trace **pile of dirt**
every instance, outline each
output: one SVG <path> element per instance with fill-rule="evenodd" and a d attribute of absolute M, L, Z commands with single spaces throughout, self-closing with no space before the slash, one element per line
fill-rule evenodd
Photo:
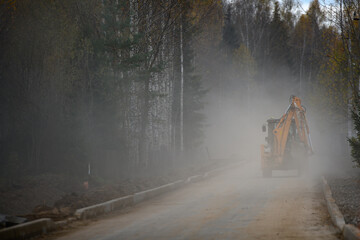
<path fill-rule="evenodd" d="M 360 176 L 356 177 L 342 177 L 344 178 L 336 177 L 328 177 L 328 183 L 331 189 L 333 197 L 335 200 L 341 211 L 344 216 L 345 222 L 348 224 L 352 224 L 360 228 Z"/>
<path fill-rule="evenodd" d="M 38 206 L 51 206 L 64 195 L 70 192 L 81 192 L 82 188 L 81 183 L 78 179 L 60 175 L 52 174 L 41 174 L 43 175 L 31 176 L 27 176 L 19 178 L 10 182 L 4 180 L 0 182 L 0 213 L 10 215 L 24 215 L 29 214 Z"/>
<path fill-rule="evenodd" d="M 65 194 L 51 206 L 45 205 L 37 205 L 30 214 L 23 215 L 21 216 L 31 220 L 42 218 L 51 218 L 55 220 L 61 220 L 72 216 L 77 209 L 78 209 L 108 201 L 113 199 L 129 195 L 166 184 L 175 180 L 164 177 L 158 177 L 152 178 L 125 179 L 117 183 L 92 187 L 91 181 L 89 185 L 89 189 L 78 193 L 74 192 Z"/>
<path fill-rule="evenodd" d="M 152 188 L 156 187 L 194 175 L 203 173 L 224 165 L 229 161 L 210 161 L 205 164 L 189 165 L 185 167 L 167 171 L 155 176 L 136 176 L 136 177 L 120 179 L 115 182 L 98 184 L 100 183 L 91 179 L 88 182 L 88 188 L 84 188 L 84 181 L 66 176 L 48 174 L 46 175 L 27 177 L 18 180 L 15 185 L 5 187 L 0 184 L 0 192 L 2 196 L 0 200 L 0 213 L 21 216 L 31 220 L 42 218 L 51 218 L 55 221 L 65 219 L 72 216 L 77 209 L 104 202 L 113 199 L 129 195 Z"/>

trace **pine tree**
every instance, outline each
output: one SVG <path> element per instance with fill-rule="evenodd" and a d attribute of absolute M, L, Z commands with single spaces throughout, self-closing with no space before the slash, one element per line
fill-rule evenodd
<path fill-rule="evenodd" d="M 360 167 L 360 101 L 357 99 L 355 102 L 355 109 L 352 110 L 352 118 L 354 126 L 354 130 L 356 131 L 356 136 L 348 139 L 348 141 L 351 147 L 351 155 L 353 158 L 353 162 L 357 165 L 355 166 Z"/>
<path fill-rule="evenodd" d="M 144 37 L 140 31 L 136 32 L 132 31 L 133 25 L 131 18 L 131 10 L 128 1 L 103 0 L 103 8 L 99 30 L 99 34 L 92 39 L 94 47 L 95 60 L 98 64 L 98 67 L 92 88 L 93 88 L 93 126 L 89 126 L 96 136 L 96 148 L 104 152 L 104 156 L 109 152 L 116 152 L 118 156 L 118 161 L 114 167 L 114 172 L 117 167 L 120 169 L 123 165 L 120 161 L 127 161 L 127 164 L 134 160 L 129 158 L 129 135 L 135 130 L 128 127 L 129 115 L 132 110 L 130 99 L 134 97 L 131 88 L 132 83 L 140 79 L 140 66 L 144 65 L 146 54 L 142 51 L 138 50 Z M 98 165 L 101 169 L 103 163 Z M 94 161 L 99 161 L 95 158 Z"/>
<path fill-rule="evenodd" d="M 205 115 L 202 111 L 204 107 L 203 99 L 207 91 L 202 87 L 202 79 L 200 75 L 196 74 L 195 61 L 195 56 L 193 42 L 198 29 L 191 24 L 191 18 L 186 16 L 183 20 L 183 27 L 186 31 L 184 33 L 184 96 L 184 150 L 186 154 L 193 154 L 195 151 L 202 143 L 204 137 L 203 130 L 205 119 Z"/>
<path fill-rule="evenodd" d="M 226 50 L 228 57 L 232 57 L 232 52 L 239 47 L 239 40 L 235 30 L 235 28 L 232 17 L 232 13 L 233 9 L 231 4 L 229 4 L 225 16 L 225 18 L 223 30 L 223 41 L 222 45 Z"/>
<path fill-rule="evenodd" d="M 187 153 L 191 153 L 198 148 L 201 144 L 204 136 L 203 131 L 205 116 L 202 111 L 204 107 L 203 97 L 204 97 L 207 91 L 202 87 L 202 81 L 201 76 L 195 73 L 195 68 L 193 64 L 194 60 L 194 53 L 190 46 L 186 46 L 184 50 L 184 59 L 186 60 L 184 63 L 184 73 L 185 71 L 184 80 L 184 148 Z"/>
<path fill-rule="evenodd" d="M 290 57 L 289 55 L 290 49 L 288 45 L 289 38 L 288 34 L 288 30 L 285 23 L 281 18 L 280 13 L 280 7 L 279 2 L 276 1 L 274 5 L 273 16 L 272 20 L 270 24 L 270 57 L 271 61 L 275 61 L 279 64 L 282 64 L 289 65 L 289 61 Z"/>

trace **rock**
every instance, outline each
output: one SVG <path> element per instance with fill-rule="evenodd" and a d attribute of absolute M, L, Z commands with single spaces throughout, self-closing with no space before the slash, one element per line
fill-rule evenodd
<path fill-rule="evenodd" d="M 56 207 L 54 208 L 52 208 L 54 209 L 50 212 L 54 214 L 59 214 L 59 211 Z"/>
<path fill-rule="evenodd" d="M 52 210 L 52 208 L 44 204 L 45 205 L 40 205 L 36 206 L 33 210 L 33 213 L 47 212 Z"/>
<path fill-rule="evenodd" d="M 60 212 L 65 215 L 70 215 L 74 212 L 73 211 L 70 207 L 62 207 L 61 209 L 60 207 Z"/>

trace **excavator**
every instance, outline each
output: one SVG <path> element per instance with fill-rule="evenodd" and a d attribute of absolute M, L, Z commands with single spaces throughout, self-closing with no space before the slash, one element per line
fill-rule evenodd
<path fill-rule="evenodd" d="M 262 131 L 265 132 L 268 130 L 265 139 L 266 143 L 261 145 L 261 165 L 263 177 L 272 177 L 272 170 L 288 170 L 297 169 L 298 176 L 307 171 L 308 165 L 308 157 L 313 154 L 313 150 L 308 125 L 306 118 L 306 109 L 303 105 L 302 107 L 300 98 L 293 95 L 290 98 L 290 104 L 283 116 L 279 119 L 270 118 L 262 127 Z"/>

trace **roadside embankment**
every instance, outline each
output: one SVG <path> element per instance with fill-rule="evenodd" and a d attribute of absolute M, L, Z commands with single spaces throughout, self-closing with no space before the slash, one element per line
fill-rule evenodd
<path fill-rule="evenodd" d="M 77 219 L 82 220 L 95 217 L 133 205 L 160 195 L 169 191 L 174 190 L 186 184 L 188 184 L 213 176 L 222 171 L 235 166 L 235 164 L 225 166 L 211 170 L 200 175 L 193 176 L 154 188 L 139 192 L 123 197 L 114 199 L 101 203 L 77 209 L 72 216 L 64 220 L 54 222 L 52 219 L 42 219 L 33 221 L 13 227 L 0 230 L 0 239 L 6 240 L 15 239 L 23 239 L 49 232 L 62 227 Z M 43 223 L 41 225 L 37 222 Z"/>
<path fill-rule="evenodd" d="M 339 228 L 342 233 L 345 240 L 360 240 L 360 229 L 357 227 L 360 225 L 353 225 L 353 223 L 357 223 L 360 208 L 356 205 L 360 203 L 358 196 L 354 195 L 350 196 L 349 194 L 354 194 L 354 191 L 357 192 L 357 190 L 353 190 L 349 185 L 343 184 L 347 182 L 345 179 L 336 181 L 337 180 L 331 180 L 331 186 L 329 186 L 327 179 L 324 177 L 322 177 L 322 183 L 323 191 L 327 206 L 328 210 L 334 225 Z M 347 217 L 347 221 L 344 217 L 342 210 L 346 209 Z M 349 214 L 348 209 L 352 209 L 355 208 L 356 210 Z M 336 196 L 335 200 L 332 190 L 335 189 L 336 193 L 335 196 Z M 341 208 L 337 205 L 341 202 Z M 348 189 L 352 189 L 351 191 Z"/>

